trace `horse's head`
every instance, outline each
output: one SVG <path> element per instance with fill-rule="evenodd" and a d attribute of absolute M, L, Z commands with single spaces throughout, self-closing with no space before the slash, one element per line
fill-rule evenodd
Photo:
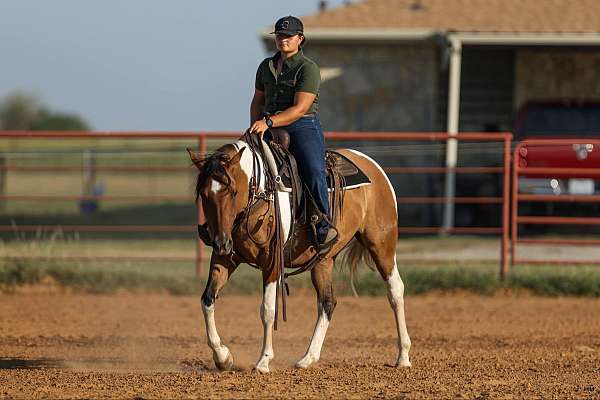
<path fill-rule="evenodd" d="M 241 157 L 245 147 L 236 153 L 232 145 L 226 147 L 203 159 L 188 149 L 192 161 L 199 170 L 196 188 L 196 199 L 201 198 L 204 212 L 213 244 L 214 251 L 219 255 L 231 254 L 233 243 L 231 234 L 237 215 L 244 210 L 248 199 L 248 179 L 240 164 Z"/>

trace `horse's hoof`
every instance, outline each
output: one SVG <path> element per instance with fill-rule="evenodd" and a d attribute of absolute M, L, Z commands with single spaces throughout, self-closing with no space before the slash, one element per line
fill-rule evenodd
<path fill-rule="evenodd" d="M 295 365 L 296 368 L 305 369 L 306 369 L 312 364 L 319 360 L 314 360 L 313 358 L 309 356 L 305 356 L 305 357 L 298 361 Z"/>
<path fill-rule="evenodd" d="M 232 354 L 226 347 L 227 355 L 222 363 L 219 359 L 216 352 L 213 353 L 213 359 L 217 368 L 221 371 L 229 371 L 233 368 L 234 362 L 234 360 Z"/>
<path fill-rule="evenodd" d="M 408 359 L 403 359 L 405 360 L 398 360 L 395 366 L 398 368 L 411 368 L 412 364 L 411 363 Z"/>
<path fill-rule="evenodd" d="M 258 373 L 265 374 L 269 373 L 270 371 L 268 365 L 261 364 L 257 364 L 254 368 L 254 371 Z"/>
<path fill-rule="evenodd" d="M 254 371 L 258 372 L 259 373 L 269 373 L 270 371 L 269 367 L 269 363 L 274 357 L 275 356 L 271 355 L 265 354 L 267 355 L 262 356 L 257 362 L 254 367 Z"/>

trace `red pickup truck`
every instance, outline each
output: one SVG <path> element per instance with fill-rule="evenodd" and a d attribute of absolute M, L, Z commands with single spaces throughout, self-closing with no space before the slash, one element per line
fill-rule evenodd
<path fill-rule="evenodd" d="M 519 165 L 523 170 L 519 186 L 521 192 L 544 194 L 573 194 L 582 195 L 599 194 L 600 184 L 597 173 L 590 173 L 594 169 L 600 169 L 600 103 L 568 101 L 570 102 L 542 102 L 530 103 L 523 107 L 519 114 L 515 127 L 515 140 L 520 141 L 527 139 L 550 139 L 547 143 L 521 147 L 519 151 Z M 560 170 L 550 171 L 547 175 L 527 174 L 527 168 L 559 168 Z M 574 138 L 570 143 L 561 143 L 560 139 Z"/>

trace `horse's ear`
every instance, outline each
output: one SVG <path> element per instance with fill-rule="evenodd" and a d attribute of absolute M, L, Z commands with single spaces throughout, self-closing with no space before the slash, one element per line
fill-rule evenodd
<path fill-rule="evenodd" d="M 228 163 L 230 164 L 228 165 L 233 165 L 239 163 L 241 159 L 241 157 L 246 147 L 243 147 L 237 154 L 232 157 Z"/>
<path fill-rule="evenodd" d="M 191 159 L 191 160 L 198 169 L 201 169 L 205 161 L 205 160 L 200 157 L 199 154 L 193 152 L 191 149 L 187 148 L 186 149 L 188 152 Z"/>

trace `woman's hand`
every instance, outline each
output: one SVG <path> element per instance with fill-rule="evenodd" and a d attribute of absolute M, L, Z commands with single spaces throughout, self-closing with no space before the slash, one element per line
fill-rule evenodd
<path fill-rule="evenodd" d="M 255 121 L 249 129 L 250 133 L 257 134 L 262 136 L 266 131 L 268 127 L 265 120 L 264 119 L 260 119 L 256 121 Z"/>

